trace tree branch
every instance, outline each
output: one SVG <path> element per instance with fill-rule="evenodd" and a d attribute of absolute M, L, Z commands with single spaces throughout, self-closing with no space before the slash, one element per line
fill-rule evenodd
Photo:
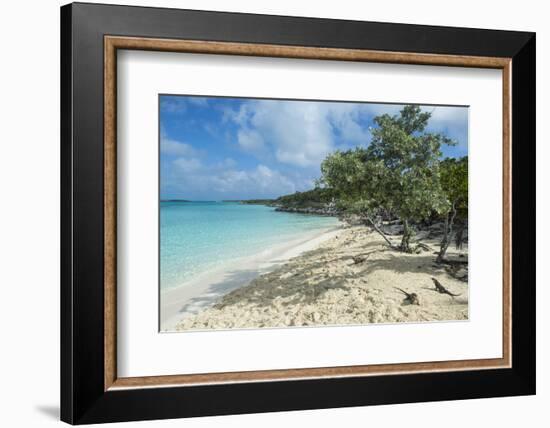
<path fill-rule="evenodd" d="M 394 249 L 396 248 L 382 231 L 369 216 L 366 216 L 366 218 L 370 223 L 374 229 L 376 231 L 381 235 L 390 247 Z"/>

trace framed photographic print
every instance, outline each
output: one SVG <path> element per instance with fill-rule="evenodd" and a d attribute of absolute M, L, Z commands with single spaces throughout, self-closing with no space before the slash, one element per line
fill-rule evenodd
<path fill-rule="evenodd" d="M 61 396 L 62 420 L 75 424 L 535 394 L 535 35 L 531 33 L 75 3 L 61 8 L 62 191 Z"/>

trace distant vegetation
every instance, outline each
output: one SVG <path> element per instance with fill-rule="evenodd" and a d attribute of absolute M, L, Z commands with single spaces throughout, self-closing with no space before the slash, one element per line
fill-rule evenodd
<path fill-rule="evenodd" d="M 264 205 L 291 208 L 321 208 L 333 201 L 334 195 L 333 189 L 317 187 L 311 190 L 302 192 L 296 192 L 292 194 L 282 196 L 275 199 L 257 199 L 230 201 L 229 199 L 223 202 L 238 202 L 242 204 L 255 205 Z"/>
<path fill-rule="evenodd" d="M 251 199 L 249 200 L 224 200 L 221 202 L 230 202 L 239 203 L 247 205 L 272 205 L 275 201 L 275 199 Z"/>
<path fill-rule="evenodd" d="M 289 208 L 320 208 L 332 202 L 335 195 L 335 193 L 332 189 L 318 187 L 311 190 L 302 192 L 296 192 L 293 194 L 282 196 L 275 200 L 275 205 L 278 205 Z"/>

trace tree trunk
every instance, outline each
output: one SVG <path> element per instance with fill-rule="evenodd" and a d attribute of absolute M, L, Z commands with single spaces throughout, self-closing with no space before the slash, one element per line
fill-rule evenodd
<path fill-rule="evenodd" d="M 410 245 L 410 239 L 412 235 L 412 230 L 409 226 L 408 220 L 406 218 L 403 222 L 403 235 L 402 240 L 400 246 L 400 250 L 404 252 L 411 252 Z"/>
<path fill-rule="evenodd" d="M 452 238 L 454 220 L 456 215 L 456 209 L 455 202 L 453 202 L 451 212 L 447 213 L 445 221 L 444 235 L 442 241 L 440 245 L 440 251 L 436 260 L 437 263 L 441 263 L 443 260 Z"/>
<path fill-rule="evenodd" d="M 463 222 L 460 222 L 457 231 L 455 235 L 455 243 L 457 251 L 462 249 L 463 242 L 463 238 L 465 226 Z"/>
<path fill-rule="evenodd" d="M 391 242 L 383 232 L 384 231 L 380 230 L 371 217 L 367 216 L 365 216 L 365 217 L 372 226 L 376 232 L 377 232 L 381 235 L 391 248 L 394 248 L 393 244 Z"/>

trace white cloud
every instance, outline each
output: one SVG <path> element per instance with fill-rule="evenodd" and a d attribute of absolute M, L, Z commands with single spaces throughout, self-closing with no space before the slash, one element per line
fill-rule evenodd
<path fill-rule="evenodd" d="M 249 116 L 253 113 L 250 108 L 251 104 L 256 101 L 249 101 L 249 102 L 242 104 L 238 110 L 234 110 L 228 107 L 224 107 L 222 110 L 222 123 L 225 123 L 229 121 L 232 121 L 238 124 L 238 125 L 245 126 L 248 120 Z"/>
<path fill-rule="evenodd" d="M 265 148 L 263 138 L 261 134 L 257 131 L 249 129 L 240 129 L 237 133 L 237 140 L 239 145 L 243 150 L 247 152 L 259 154 L 263 152 Z"/>
<path fill-rule="evenodd" d="M 293 180 L 276 170 L 261 164 L 254 168 L 249 170 L 235 168 L 236 163 L 233 159 L 227 158 L 215 165 L 205 165 L 195 158 L 185 158 L 181 157 L 172 162 L 172 167 L 164 171 L 167 175 L 163 177 L 163 185 L 185 197 L 191 197 L 204 200 L 204 194 L 208 198 L 217 194 L 220 198 L 235 197 L 230 195 L 239 195 L 239 197 L 257 197 L 262 196 L 269 197 L 292 193 L 297 190 Z"/>
<path fill-rule="evenodd" d="M 279 172 L 264 165 L 259 164 L 255 169 L 249 171 L 239 170 L 230 170 L 224 171 L 212 177 L 213 181 L 219 186 L 218 190 L 225 193 L 239 192 L 264 195 L 269 194 L 275 194 L 279 195 L 296 192 L 296 188 L 294 184 L 290 179 Z"/>
<path fill-rule="evenodd" d="M 175 165 L 183 171 L 188 172 L 194 172 L 199 170 L 203 167 L 201 163 L 198 159 L 194 158 L 189 158 L 191 159 L 181 157 L 173 161 L 174 165 Z"/>
<path fill-rule="evenodd" d="M 339 103 L 281 101 L 277 102 L 266 100 L 253 100 L 245 103 L 236 111 L 224 110 L 224 120 L 231 120 L 239 126 L 237 134 L 239 145 L 244 151 L 255 154 L 263 153 L 265 148 L 270 148 L 277 160 L 286 164 L 302 167 L 317 167 L 327 154 L 335 149 L 339 137 L 350 143 L 367 143 L 370 137 L 367 129 L 363 128 L 360 123 L 361 104 Z"/>
<path fill-rule="evenodd" d="M 181 113 L 185 112 L 187 107 L 185 101 L 184 97 L 161 97 L 161 110 L 170 113 Z"/>
<path fill-rule="evenodd" d="M 221 162 L 220 167 L 225 168 L 232 168 L 236 166 L 237 164 L 237 163 L 234 159 L 230 158 L 226 158 Z"/>
<path fill-rule="evenodd" d="M 208 104 L 208 99 L 204 97 L 200 97 L 191 96 L 186 98 L 186 100 L 191 104 L 195 106 L 202 107 L 206 107 Z"/>
<path fill-rule="evenodd" d="M 245 194 L 252 193 L 263 195 L 275 193 L 280 194 L 291 193 L 295 191 L 295 187 L 292 181 L 277 171 L 260 164 L 254 169 L 249 171 L 232 169 L 220 172 L 211 176 L 211 180 L 215 186 L 214 188 L 223 193 L 231 194 L 236 192 Z"/>
<path fill-rule="evenodd" d="M 190 145 L 176 140 L 161 136 L 160 147 L 161 152 L 165 154 L 179 156 L 197 156 L 199 152 Z"/>
<path fill-rule="evenodd" d="M 208 106 L 208 98 L 204 97 L 196 96 L 162 96 L 161 99 L 161 109 L 166 112 L 171 113 L 182 113 L 186 112 L 189 107 L 204 107 Z"/>
<path fill-rule="evenodd" d="M 458 147 L 462 149 L 467 149 L 468 145 L 468 107 L 435 106 L 433 107 L 423 107 L 423 110 L 432 113 L 427 130 L 430 132 L 439 132 L 444 134 L 458 142 Z"/>
<path fill-rule="evenodd" d="M 448 126 L 455 124 L 467 123 L 468 117 L 468 108 L 466 107 L 433 106 L 435 107 L 424 107 L 423 109 L 432 113 L 430 120 L 433 122 L 440 124 L 444 124 Z"/>
<path fill-rule="evenodd" d="M 271 169 L 261 164 L 250 174 L 250 177 L 262 190 L 267 191 L 274 187 L 283 188 L 287 189 L 284 193 L 290 193 L 295 191 L 295 186 L 293 182 L 285 176 L 277 171 Z"/>
<path fill-rule="evenodd" d="M 359 118 L 362 108 L 356 105 L 342 103 L 332 108 L 330 112 L 332 119 L 333 127 L 342 135 L 343 139 L 352 143 L 360 144 L 365 142 L 369 137 L 366 132 L 366 131 L 359 123 Z"/>
<path fill-rule="evenodd" d="M 192 199 L 240 199 L 278 196 L 312 188 L 314 184 L 313 179 L 319 175 L 319 165 L 327 154 L 338 148 L 343 149 L 369 144 L 372 135 L 366 125 L 375 116 L 383 114 L 397 115 L 404 105 L 382 104 L 291 101 L 247 100 L 236 110 L 224 109 L 222 122 L 231 121 L 236 127 L 217 129 L 204 125 L 207 132 L 218 135 L 224 132 L 230 132 L 231 138 L 223 138 L 243 151 L 256 157 L 260 164 L 251 168 L 249 161 L 242 163 L 240 159 L 209 157 L 209 153 L 195 148 L 183 142 L 167 138 L 161 130 L 161 151 L 176 158 L 164 164 L 162 172 L 163 191 Z M 467 141 L 467 109 L 461 108 L 423 106 L 423 110 L 433 113 L 428 127 L 430 132 L 443 132 L 461 142 Z"/>

